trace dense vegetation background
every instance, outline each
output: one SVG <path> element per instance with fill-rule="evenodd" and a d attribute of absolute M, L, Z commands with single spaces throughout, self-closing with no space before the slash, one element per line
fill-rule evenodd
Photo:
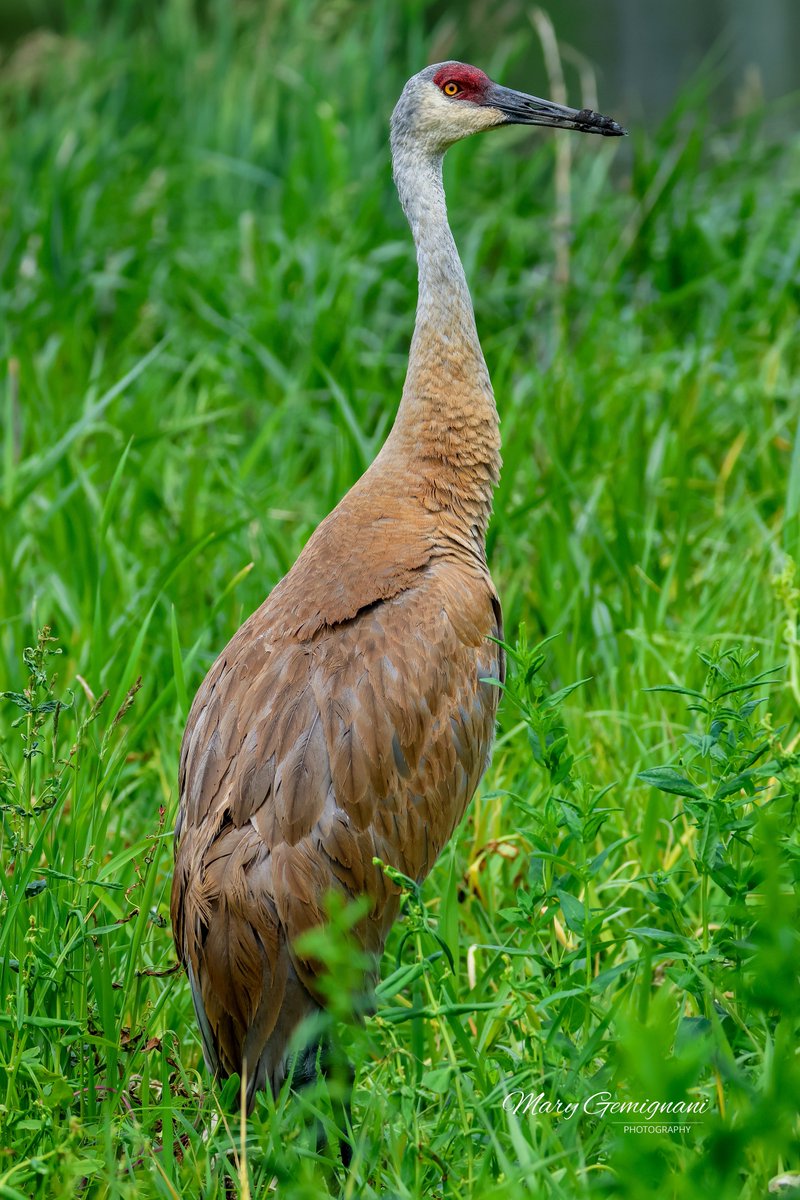
<path fill-rule="evenodd" d="M 800 145 L 789 106 L 711 122 L 701 80 L 657 131 L 617 142 L 508 130 L 454 148 L 445 168 L 450 207 L 501 412 L 505 464 L 488 548 L 517 656 L 491 770 L 459 833 L 392 938 L 376 1017 L 341 1034 L 357 1066 L 355 1161 L 348 1176 L 316 1156 L 310 1112 L 332 1120 L 324 1093 L 262 1105 L 241 1129 L 233 1086 L 222 1097 L 205 1078 L 187 985 L 174 966 L 167 904 L 178 748 L 190 697 L 217 651 L 290 565 L 312 529 L 371 460 L 391 421 L 402 383 L 415 301 L 414 252 L 390 182 L 386 120 L 405 78 L 430 57 L 474 57 L 503 81 L 525 86 L 518 64 L 538 35 L 520 7 L 507 27 L 441 24 L 425 2 L 206 4 L 175 0 L 143 10 L 127 4 L 20 43 L 0 76 L 0 397 L 3 411 L 0 498 L 0 916 L 0 1196 L 223 1196 L 261 1194 L 275 1177 L 284 1197 L 316 1197 L 327 1182 L 347 1196 L 765 1197 L 770 1180 L 800 1168 L 797 897 L 800 485 L 799 225 Z M 566 1105 L 605 1091 L 615 1100 L 704 1101 L 704 1113 L 683 1131 L 627 1133 L 614 1115 L 511 1112 L 503 1098 L 520 1089 Z M 342 913 L 325 947 L 344 997 L 352 963 Z M 594 105 L 592 73 L 570 74 L 571 101 Z"/>

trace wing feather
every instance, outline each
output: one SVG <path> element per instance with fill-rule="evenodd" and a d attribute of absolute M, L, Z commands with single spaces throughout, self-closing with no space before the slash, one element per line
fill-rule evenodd
<path fill-rule="evenodd" d="M 297 990 L 314 1006 L 317 965 L 300 959 L 292 945 L 301 932 L 323 921 L 325 895 L 332 887 L 347 896 L 368 895 L 372 905 L 356 932 L 369 952 L 378 956 L 397 910 L 397 891 L 373 862 L 376 856 L 421 881 L 457 825 L 488 761 L 499 691 L 481 679 L 504 672 L 500 648 L 486 638 L 502 636 L 496 597 L 485 569 L 443 561 L 422 571 L 416 585 L 362 611 L 342 624 L 300 639 L 300 635 L 274 637 L 253 618 L 243 626 L 204 681 L 190 715 L 181 754 L 181 808 L 172 903 L 174 929 L 180 955 L 189 968 L 207 1059 L 226 1072 L 240 1069 L 244 1055 L 250 1077 L 277 1079 L 276 1068 L 261 1059 L 286 1025 L 303 1017 Z M 290 980 L 296 1019 L 281 1011 Z"/>

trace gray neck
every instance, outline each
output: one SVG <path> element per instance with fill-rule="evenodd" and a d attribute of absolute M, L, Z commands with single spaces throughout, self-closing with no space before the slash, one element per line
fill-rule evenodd
<path fill-rule="evenodd" d="M 419 292 L 415 329 L 410 352 L 404 395 L 410 391 L 423 395 L 438 384 L 438 391 L 456 381 L 468 380 L 490 390 L 490 384 L 477 333 L 472 303 L 463 268 L 448 222 L 442 175 L 442 153 L 432 153 L 410 137 L 393 137 L 393 170 L 401 204 L 409 222 L 416 246 L 418 264 Z"/>
<path fill-rule="evenodd" d="M 424 151 L 417 141 L 393 132 L 392 144 L 395 182 L 416 243 L 419 278 L 419 295 L 415 328 L 401 403 L 385 450 L 390 459 L 397 453 L 427 511 L 440 513 L 442 544 L 452 544 L 485 562 L 485 534 L 500 466 L 498 418 L 491 386 L 477 334 L 472 304 L 462 265 L 448 224 L 442 178 L 442 155 Z"/>

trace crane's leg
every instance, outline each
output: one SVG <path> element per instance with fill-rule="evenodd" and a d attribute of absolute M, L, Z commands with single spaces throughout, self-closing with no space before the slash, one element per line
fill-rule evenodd
<path fill-rule="evenodd" d="M 323 1048 L 321 1067 L 323 1074 L 333 1085 L 331 1100 L 333 1111 L 337 1126 L 345 1135 L 339 1138 L 339 1150 L 342 1163 L 345 1169 L 349 1168 L 352 1159 L 353 1149 L 350 1138 L 353 1127 L 352 1114 L 352 1095 L 355 1078 L 354 1068 L 341 1050 L 328 1040 Z"/>
<path fill-rule="evenodd" d="M 308 1047 L 296 1056 L 290 1071 L 292 1089 L 296 1091 L 315 1082 L 321 1075 L 328 1085 L 334 1117 L 337 1127 L 346 1135 L 339 1138 L 339 1150 L 343 1167 L 348 1168 L 352 1159 L 352 1147 L 349 1137 L 352 1126 L 352 1112 L 351 1101 L 355 1075 L 353 1067 L 341 1052 L 336 1050 L 329 1038 Z M 316 1134 L 316 1148 L 318 1154 L 324 1154 L 328 1144 L 328 1138 L 323 1123 L 318 1120 Z"/>

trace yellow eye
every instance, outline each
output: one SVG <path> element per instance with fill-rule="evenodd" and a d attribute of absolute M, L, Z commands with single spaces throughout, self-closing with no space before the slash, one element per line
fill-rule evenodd
<path fill-rule="evenodd" d="M 453 81 L 448 81 L 444 86 L 443 90 L 446 95 L 451 96 L 457 95 L 460 90 L 459 85 Z"/>

